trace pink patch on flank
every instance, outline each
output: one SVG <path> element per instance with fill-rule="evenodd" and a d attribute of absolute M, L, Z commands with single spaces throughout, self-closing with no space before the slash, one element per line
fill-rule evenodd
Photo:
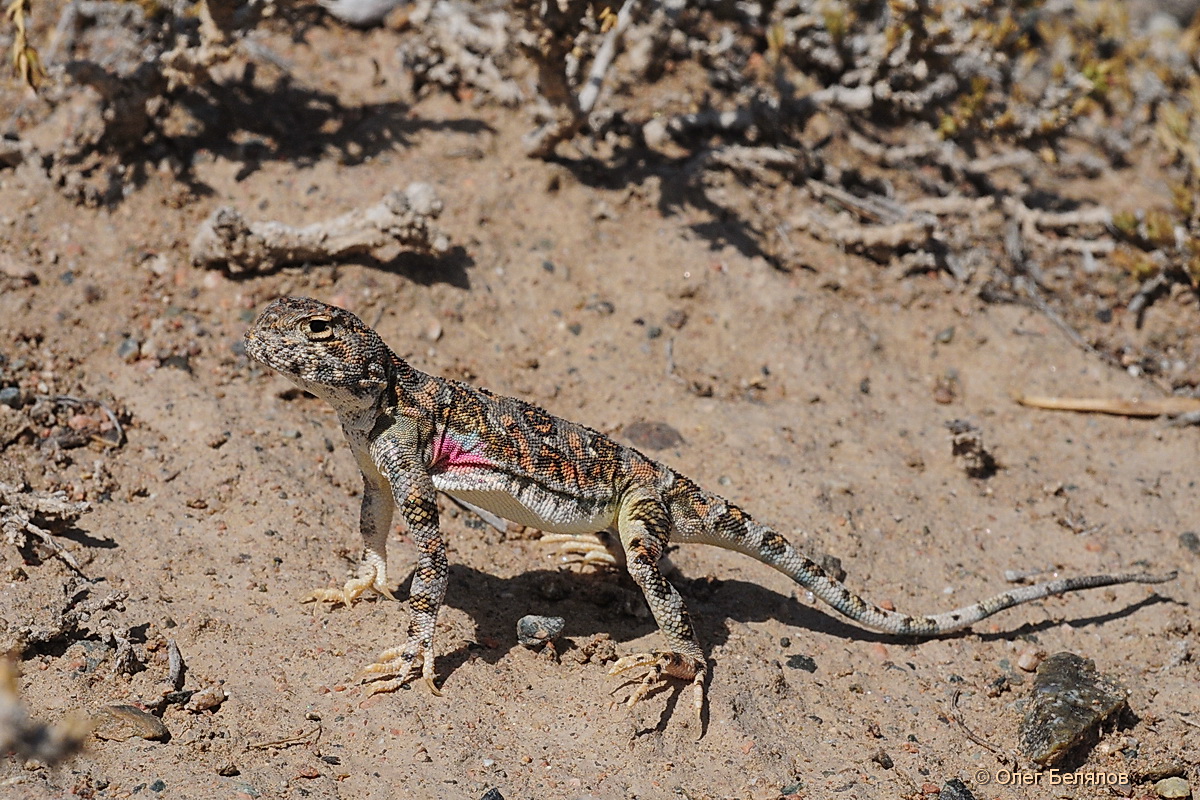
<path fill-rule="evenodd" d="M 437 470 L 446 470 L 458 467 L 491 467 L 495 463 L 477 452 L 478 444 L 469 449 L 461 442 L 449 434 L 445 434 L 433 442 L 432 467 Z"/>

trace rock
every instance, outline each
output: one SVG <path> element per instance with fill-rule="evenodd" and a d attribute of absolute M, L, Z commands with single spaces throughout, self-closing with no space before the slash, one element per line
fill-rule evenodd
<path fill-rule="evenodd" d="M 1026 756 L 1043 767 L 1057 765 L 1074 749 L 1099 740 L 1100 726 L 1127 708 L 1126 692 L 1119 684 L 1097 673 L 1094 661 L 1064 651 L 1050 656 L 1038 668 L 1031 694 L 1030 702 L 1020 727 L 1021 747 Z"/>
<path fill-rule="evenodd" d="M 517 635 L 519 643 L 528 647 L 534 647 L 557 638 L 562 632 L 565 626 L 565 620 L 561 617 L 526 615 L 517 622 Z"/>
<path fill-rule="evenodd" d="M 1030 645 L 1024 648 L 1018 656 L 1016 664 L 1022 670 L 1028 672 L 1034 672 L 1042 662 L 1046 655 L 1046 651 L 1039 647 Z"/>
<path fill-rule="evenodd" d="M 219 707 L 228 697 L 227 693 L 219 686 L 211 685 L 194 693 L 184 706 L 185 710 L 196 713 Z"/>
<path fill-rule="evenodd" d="M 975 796 L 964 783 L 960 778 L 950 778 L 943 786 L 938 795 L 938 800 L 976 800 Z"/>
<path fill-rule="evenodd" d="M 1162 798 L 1187 798 L 1191 796 L 1191 792 L 1189 784 L 1184 778 L 1176 776 L 1163 779 L 1156 782 L 1153 786 L 1155 793 Z"/>
<path fill-rule="evenodd" d="M 359 27 L 369 27 L 381 23 L 393 9 L 405 4 L 403 0 L 320 0 L 320 4 L 332 15 L 338 19 L 348 24 Z"/>
<path fill-rule="evenodd" d="M 93 732 L 96 737 L 105 740 L 123 741 L 135 737 L 151 740 L 165 740 L 169 738 L 169 731 L 161 719 L 135 706 L 119 704 L 100 707 L 91 714 L 95 726 Z"/>
<path fill-rule="evenodd" d="M 670 425 L 664 422 L 651 422 L 639 421 L 626 426 L 623 432 L 626 438 L 636 447 L 657 451 L 677 447 L 685 442 L 682 435 Z"/>

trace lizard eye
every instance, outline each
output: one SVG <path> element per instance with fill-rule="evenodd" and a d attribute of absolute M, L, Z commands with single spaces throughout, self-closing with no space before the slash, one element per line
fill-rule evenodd
<path fill-rule="evenodd" d="M 329 318 L 321 317 L 317 317 L 307 320 L 304 324 L 305 332 L 310 340 L 324 340 L 331 339 L 333 335 L 332 322 Z"/>

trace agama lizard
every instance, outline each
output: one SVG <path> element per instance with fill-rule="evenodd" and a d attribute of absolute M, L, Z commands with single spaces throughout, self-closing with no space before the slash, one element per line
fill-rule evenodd
<path fill-rule="evenodd" d="M 394 690 L 412 680 L 418 671 L 435 695 L 433 638 L 448 579 L 447 549 L 439 528 L 437 491 L 523 525 L 557 534 L 583 534 L 615 529 L 631 575 L 642 591 L 667 644 L 666 650 L 627 656 L 616 661 L 609 674 L 644 668 L 645 675 L 627 702 L 635 704 L 668 676 L 692 682 L 696 714 L 702 714 L 707 663 L 682 597 L 660 571 L 659 561 L 670 541 L 709 544 L 749 555 L 787 575 L 842 614 L 868 628 L 901 636 L 932 637 L 961 629 L 1012 606 L 1076 590 L 1127 583 L 1156 584 L 1176 576 L 1130 573 L 1068 578 L 1014 589 L 959 609 L 932 615 L 909 615 L 882 608 L 858 596 L 770 528 L 755 521 L 738 506 L 703 489 L 688 478 L 595 430 L 557 417 L 536 406 L 457 381 L 421 373 L 396 355 L 373 330 L 348 311 L 306 298 L 281 298 L 268 305 L 245 335 L 246 353 L 334 406 L 363 478 L 360 526 L 364 550 L 358 575 L 338 590 L 319 590 L 309 598 L 350 605 L 368 588 L 392 599 L 387 577 L 386 544 L 394 509 L 398 507 L 419 553 L 410 591 L 410 619 L 406 642 L 384 652 L 365 672 L 377 676 L 371 693 Z"/>

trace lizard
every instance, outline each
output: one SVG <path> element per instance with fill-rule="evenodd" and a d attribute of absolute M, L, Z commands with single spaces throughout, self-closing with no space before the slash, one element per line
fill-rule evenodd
<path fill-rule="evenodd" d="M 554 416 L 536 405 L 417 370 L 392 351 L 378 334 L 349 311 L 308 298 L 284 297 L 269 303 L 244 335 L 245 353 L 334 407 L 363 479 L 360 522 L 363 551 L 358 571 L 341 589 L 319 589 L 305 599 L 351 605 L 368 589 L 395 600 L 388 585 L 386 540 L 397 508 L 418 551 L 409 594 L 409 622 L 406 641 L 383 652 L 362 674 L 371 676 L 370 693 L 393 691 L 420 676 L 436 696 L 433 636 L 449 578 L 446 545 L 439 527 L 437 492 L 520 524 L 553 534 L 582 535 L 615 529 L 629 574 L 641 589 L 667 648 L 621 657 L 610 667 L 610 675 L 644 670 L 627 702 L 631 706 L 671 678 L 692 682 L 695 715 L 702 720 L 708 664 L 682 596 L 661 572 L 659 562 L 669 542 L 704 543 L 748 555 L 782 572 L 838 612 L 866 628 L 903 637 L 932 638 L 965 628 L 1012 606 L 1083 589 L 1129 583 L 1156 584 L 1172 580 L 1177 574 L 1122 573 L 1063 578 L 1013 589 L 955 610 L 923 616 L 885 609 L 860 597 L 773 529 L 756 521 L 737 505 L 703 489 L 686 476 L 589 427 Z"/>

